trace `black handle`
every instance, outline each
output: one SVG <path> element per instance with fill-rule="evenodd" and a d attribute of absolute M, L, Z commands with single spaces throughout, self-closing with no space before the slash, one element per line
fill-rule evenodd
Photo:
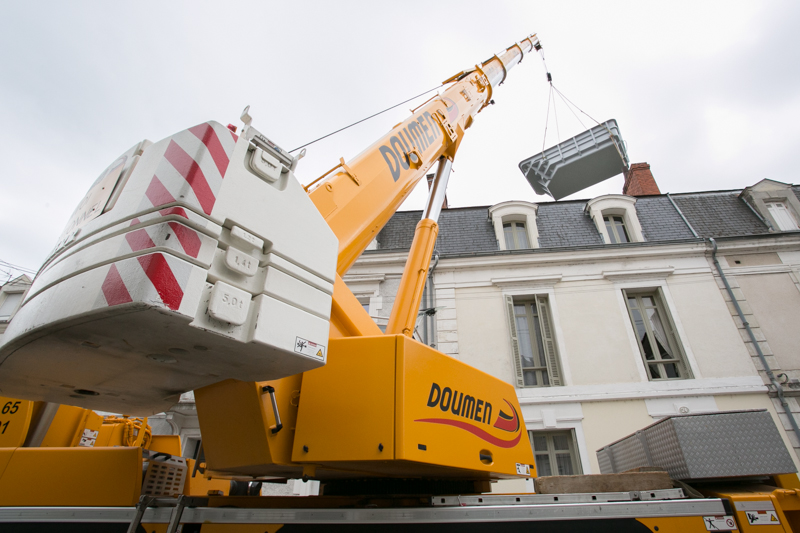
<path fill-rule="evenodd" d="M 272 434 L 277 434 L 283 427 L 280 417 L 275 396 L 275 388 L 269 385 L 262 387 L 262 393 L 265 392 L 269 393 L 272 405 L 274 416 L 276 421 L 276 425 L 270 428 Z"/>

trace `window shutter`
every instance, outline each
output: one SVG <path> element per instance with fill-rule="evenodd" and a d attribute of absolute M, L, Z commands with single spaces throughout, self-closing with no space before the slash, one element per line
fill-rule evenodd
<path fill-rule="evenodd" d="M 512 353 L 516 376 L 516 387 L 524 387 L 524 380 L 520 357 L 520 351 L 515 320 L 513 297 L 506 295 L 505 298 L 509 328 L 511 339 Z"/>
<path fill-rule="evenodd" d="M 540 320 L 542 335 L 542 343 L 544 347 L 550 380 L 551 386 L 558 386 L 562 385 L 555 342 L 548 304 L 547 298 L 543 297 L 537 297 L 536 299 Z"/>

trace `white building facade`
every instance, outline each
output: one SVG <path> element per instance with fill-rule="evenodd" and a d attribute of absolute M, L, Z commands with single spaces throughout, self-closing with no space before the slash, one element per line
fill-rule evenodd
<path fill-rule="evenodd" d="M 797 398 L 800 388 L 800 328 L 800 233 L 788 224 L 798 220 L 800 188 L 766 180 L 747 190 L 642 196 L 609 195 L 588 200 L 544 203 L 506 202 L 493 206 L 444 210 L 442 215 L 435 267 L 428 283 L 433 295 L 420 306 L 434 315 L 420 317 L 416 337 L 445 353 L 515 385 L 541 475 L 600 473 L 595 451 L 668 415 L 765 408 L 771 413 L 797 463 L 800 446 L 788 416 L 800 419 Z M 386 324 L 419 212 L 398 213 L 377 238 L 377 249 L 366 252 L 344 279 L 379 324 Z M 780 386 L 782 399 L 767 375 L 745 322 Z M 714 262 L 715 257 L 742 312 L 741 318 Z M 747 200 L 767 190 L 762 207 Z"/>

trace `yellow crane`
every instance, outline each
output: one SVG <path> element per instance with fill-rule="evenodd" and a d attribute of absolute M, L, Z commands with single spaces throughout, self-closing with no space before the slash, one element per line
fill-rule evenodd
<path fill-rule="evenodd" d="M 446 87 L 349 162 L 343 160 L 305 188 L 293 176 L 299 160 L 254 128 L 246 109 L 240 134 L 215 122 L 204 123 L 157 142 L 139 142 L 106 169 L 77 208 L 51 256 L 45 261 L 0 350 L 0 433 L 0 521 L 5 531 L 58 530 L 66 523 L 104 525 L 96 530 L 160 531 L 274 531 L 398 529 L 491 530 L 602 528 L 623 531 L 704 531 L 705 516 L 736 519 L 723 496 L 693 500 L 609 494 L 558 497 L 529 495 L 485 496 L 492 480 L 536 477 L 534 459 L 514 387 L 411 339 L 438 230 L 437 222 L 452 163 L 465 134 L 515 65 L 541 45 L 533 34 L 484 61 L 445 80 Z M 341 279 L 422 178 L 435 167 L 436 173 L 422 219 L 418 224 L 386 331 L 382 333 Z M 187 390 L 194 390 L 203 446 L 196 458 L 183 459 L 177 436 L 152 436 L 145 418 L 99 417 L 93 409 L 146 415 L 164 410 Z M 324 481 L 327 495 L 312 499 L 257 498 L 259 482 L 302 477 Z M 795 477 L 778 478 L 784 524 Z"/>

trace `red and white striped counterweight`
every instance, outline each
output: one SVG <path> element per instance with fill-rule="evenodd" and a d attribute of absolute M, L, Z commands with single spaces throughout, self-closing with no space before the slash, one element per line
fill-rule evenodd
<path fill-rule="evenodd" d="M 48 401 L 129 414 L 147 414 L 163 411 L 178 400 L 181 393 L 226 379 L 266 381 L 310 370 L 325 364 L 331 302 L 338 245 L 337 239 L 292 173 L 297 161 L 248 125 L 240 137 L 218 123 L 209 121 L 157 142 L 142 141 L 125 153 L 103 172 L 73 214 L 56 247 L 39 272 L 23 304 L 4 335 L 5 344 L 0 347 L 0 393 L 5 396 Z M 303 347 L 317 344 L 315 354 Z"/>

